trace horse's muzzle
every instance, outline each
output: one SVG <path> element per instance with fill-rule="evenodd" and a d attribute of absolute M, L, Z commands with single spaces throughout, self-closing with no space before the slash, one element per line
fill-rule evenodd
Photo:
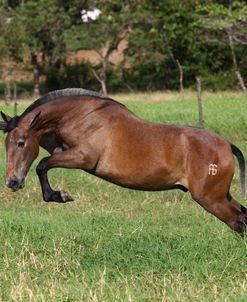
<path fill-rule="evenodd" d="M 6 182 L 6 186 L 11 189 L 12 189 L 13 192 L 19 191 L 18 190 L 23 188 L 25 184 L 24 181 L 24 179 L 19 180 L 16 178 L 9 178 L 11 179 L 7 179 Z"/>

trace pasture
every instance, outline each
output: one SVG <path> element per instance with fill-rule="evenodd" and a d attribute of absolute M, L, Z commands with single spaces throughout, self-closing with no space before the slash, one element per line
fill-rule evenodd
<path fill-rule="evenodd" d="M 4 144 L 4 134 L 0 133 L 0 154 L 1 158 L 0 183 L 0 301 L 130 301 L 247 301 L 247 239 L 241 239 L 224 224 L 209 214 L 192 200 L 189 194 L 177 190 L 162 192 L 143 192 L 124 189 L 108 183 L 82 171 L 57 169 L 50 172 L 49 176 L 54 189 L 66 189 L 76 201 L 66 204 L 46 203 L 42 201 L 41 191 L 35 171 L 36 162 L 32 167 L 23 190 L 13 193 L 4 186 L 5 161 Z M 205 127 L 224 136 L 241 149 L 247 159 L 247 101 L 245 96 L 235 93 L 225 94 L 205 94 L 203 99 Z M 150 95 L 121 95 L 112 97 L 123 102 L 136 114 L 146 119 L 162 123 L 189 125 L 196 126 L 198 121 L 196 94 L 187 93 L 183 101 L 178 94 L 160 94 Z M 233 195 L 247 207 L 247 201 L 240 198 L 239 170 L 236 163 L 236 170 L 231 191 Z M 7 108 L 1 104 L 1 110 L 12 115 L 13 107 Z M 22 112 L 28 104 L 24 102 L 18 106 L 18 111 Z M 43 150 L 38 159 L 45 155 Z"/>

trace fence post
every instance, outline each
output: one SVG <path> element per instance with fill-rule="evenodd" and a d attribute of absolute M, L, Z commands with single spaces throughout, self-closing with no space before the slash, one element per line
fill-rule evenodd
<path fill-rule="evenodd" d="M 204 128 L 203 110 L 202 103 L 201 86 L 201 80 L 199 76 L 197 76 L 196 79 L 197 94 L 198 102 L 198 112 L 199 116 L 198 125 L 200 128 Z"/>
<path fill-rule="evenodd" d="M 18 107 L 17 98 L 17 89 L 16 82 L 14 82 L 14 116 L 17 116 L 17 105 Z"/>
<path fill-rule="evenodd" d="M 179 71 L 180 76 L 179 78 L 180 88 L 180 92 L 182 95 L 183 100 L 184 98 L 184 93 L 183 78 L 183 69 L 178 59 L 176 61 Z"/>
<path fill-rule="evenodd" d="M 10 104 L 10 99 L 11 95 L 10 86 L 9 82 L 6 83 L 5 92 L 5 103 L 8 107 Z"/>

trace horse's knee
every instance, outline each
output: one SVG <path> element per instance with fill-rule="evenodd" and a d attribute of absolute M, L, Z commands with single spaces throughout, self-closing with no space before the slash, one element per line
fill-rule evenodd
<path fill-rule="evenodd" d="M 43 158 L 39 163 L 36 168 L 36 172 L 39 176 L 40 175 L 46 170 L 47 162 L 47 158 Z"/>

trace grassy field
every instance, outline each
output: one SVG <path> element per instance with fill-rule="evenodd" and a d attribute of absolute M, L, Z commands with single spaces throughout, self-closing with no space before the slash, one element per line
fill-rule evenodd
<path fill-rule="evenodd" d="M 53 188 L 66 189 L 74 198 L 75 202 L 64 204 L 46 203 L 42 201 L 41 192 L 35 172 L 35 162 L 26 180 L 26 188 L 14 194 L 4 186 L 5 158 L 4 151 L 4 135 L 0 134 L 1 141 L 0 150 L 0 255 L 0 301 L 129 301 L 247 301 L 247 240 L 239 238 L 226 226 L 195 203 L 188 194 L 179 191 L 159 192 L 140 192 L 121 188 L 77 170 L 53 170 L 49 174 Z M 203 99 L 205 127 L 222 135 L 241 148 L 247 157 L 247 98 L 239 94 L 229 93 L 227 94 L 205 94 Z M 183 100 L 178 94 L 159 94 L 149 95 L 120 95 L 115 97 L 125 103 L 135 113 L 149 120 L 165 123 L 197 125 L 197 103 L 194 93 L 187 94 Z M 246 200 L 241 201 L 238 168 L 236 172 L 231 190 L 234 196 L 246 206 Z M 1 103 L 1 109 L 12 114 L 13 108 L 6 108 Z M 26 103 L 17 107 L 20 112 L 25 109 Z M 41 152 L 39 159 L 46 153 Z"/>

